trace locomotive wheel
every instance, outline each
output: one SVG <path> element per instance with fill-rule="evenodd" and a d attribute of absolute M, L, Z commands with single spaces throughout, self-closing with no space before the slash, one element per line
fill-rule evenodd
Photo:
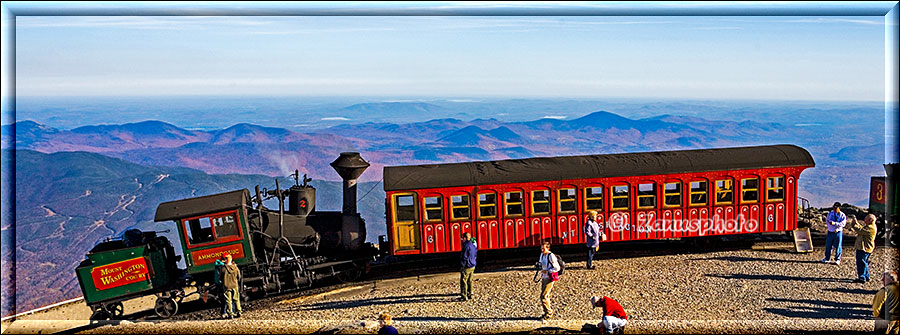
<path fill-rule="evenodd" d="M 171 317 L 177 313 L 178 309 L 178 305 L 174 299 L 170 298 L 158 298 L 155 304 L 154 311 L 160 318 L 167 319 Z"/>
<path fill-rule="evenodd" d="M 116 302 L 106 306 L 107 309 L 112 318 L 120 319 L 124 314 L 124 307 L 122 302 Z"/>
<path fill-rule="evenodd" d="M 348 283 L 356 281 L 362 275 L 362 271 L 359 267 L 356 267 L 343 271 L 337 274 L 337 278 L 344 283 Z"/>
<path fill-rule="evenodd" d="M 111 313 L 103 309 L 99 309 L 95 311 L 94 311 L 90 317 L 91 322 L 92 321 L 102 321 L 111 320 Z"/>

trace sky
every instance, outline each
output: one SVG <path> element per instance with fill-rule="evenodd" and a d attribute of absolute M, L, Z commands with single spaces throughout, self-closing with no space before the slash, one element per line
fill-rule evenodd
<path fill-rule="evenodd" d="M 15 84 L 17 96 L 198 95 L 283 95 L 332 96 L 603 97 L 843 101 L 883 101 L 885 97 L 885 18 L 874 16 L 17 16 L 15 22 Z"/>

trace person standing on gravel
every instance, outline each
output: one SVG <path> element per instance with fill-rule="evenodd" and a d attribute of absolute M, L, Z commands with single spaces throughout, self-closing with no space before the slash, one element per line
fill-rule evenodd
<path fill-rule="evenodd" d="M 841 203 L 836 201 L 833 206 L 833 211 L 829 212 L 826 218 L 826 226 L 828 231 L 826 237 L 825 255 L 821 262 L 826 263 L 830 263 L 831 253 L 831 249 L 835 248 L 835 264 L 840 265 L 842 249 L 842 231 L 846 223 L 846 215 L 840 211 Z"/>
<path fill-rule="evenodd" d="M 241 272 L 233 260 L 231 254 L 225 254 L 226 262 L 222 272 L 223 283 L 225 290 L 225 310 L 228 318 L 240 318 L 242 310 L 240 303 L 240 284 L 242 277 Z"/>
<path fill-rule="evenodd" d="M 585 223 L 584 230 L 586 240 L 587 254 L 586 269 L 594 269 L 592 262 L 596 251 L 598 251 L 602 233 L 600 230 L 599 224 L 596 222 L 597 218 L 597 212 L 592 210 L 588 211 L 589 217 Z"/>
<path fill-rule="evenodd" d="M 873 314 L 876 318 L 876 333 L 893 334 L 900 332 L 900 312 L 900 289 L 898 289 L 898 280 L 896 271 L 890 270 L 883 273 L 882 280 L 884 287 L 877 292 L 873 300 Z"/>
<path fill-rule="evenodd" d="M 553 314 L 553 311 L 550 305 L 550 294 L 554 282 L 559 280 L 559 276 L 557 272 L 561 269 L 556 257 L 553 253 L 550 252 L 550 242 L 544 242 L 541 249 L 542 253 L 539 260 L 541 279 L 541 290 L 540 299 L 543 311 L 542 320 L 547 320 L 551 318 Z"/>
<path fill-rule="evenodd" d="M 459 301 L 466 301 L 473 298 L 473 276 L 476 264 L 477 252 L 477 247 L 474 241 L 472 241 L 471 234 L 467 232 L 462 235 L 461 241 L 460 266 L 461 264 L 460 277 L 460 296 Z"/>
<path fill-rule="evenodd" d="M 594 308 L 601 307 L 603 311 L 603 317 L 598 326 L 604 333 L 611 334 L 618 334 L 624 332 L 624 328 L 627 323 L 627 316 L 622 306 L 616 301 L 609 297 L 592 296 L 590 300 L 592 305 Z"/>
<path fill-rule="evenodd" d="M 218 302 L 219 300 L 221 314 L 223 319 L 227 317 L 225 301 L 225 291 L 222 278 L 223 270 L 225 266 L 225 258 L 224 254 L 214 261 L 214 276 L 215 292 Z"/>
<path fill-rule="evenodd" d="M 856 255 L 857 279 L 853 282 L 862 283 L 869 281 L 869 258 L 875 247 L 875 242 L 876 228 L 875 224 L 876 218 L 874 214 L 868 214 L 864 220 L 864 225 L 855 224 L 851 227 L 856 231 L 857 235 L 855 245 Z"/>

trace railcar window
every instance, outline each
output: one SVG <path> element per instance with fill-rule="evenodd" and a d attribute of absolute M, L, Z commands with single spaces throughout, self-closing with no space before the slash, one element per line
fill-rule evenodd
<path fill-rule="evenodd" d="M 573 213 L 577 210 L 576 201 L 576 190 L 572 188 L 573 189 L 562 189 L 558 190 L 559 198 L 559 213 Z"/>
<path fill-rule="evenodd" d="M 218 239 L 229 236 L 237 236 L 239 233 L 236 219 L 235 214 L 229 214 L 222 216 L 216 217 L 212 219 L 213 224 L 216 237 Z"/>
<path fill-rule="evenodd" d="M 519 216 L 523 215 L 524 211 L 523 202 L 523 197 L 522 192 L 506 192 L 505 195 L 505 203 L 506 211 L 505 215 L 510 216 Z"/>
<path fill-rule="evenodd" d="M 696 181 L 690 183 L 690 206 L 702 206 L 707 204 L 707 181 Z"/>
<path fill-rule="evenodd" d="M 638 184 L 638 193 L 637 195 L 638 201 L 637 207 L 641 209 L 654 208 L 656 207 L 656 200 L 655 183 L 646 183 L 644 184 Z"/>
<path fill-rule="evenodd" d="M 399 195 L 395 197 L 396 215 L 395 222 L 408 222 L 415 221 L 415 203 L 413 195 Z"/>
<path fill-rule="evenodd" d="M 426 217 L 425 220 L 430 222 L 443 220 L 443 206 L 442 197 L 438 196 L 434 196 L 432 197 L 424 197 L 424 203 L 425 213 Z"/>
<path fill-rule="evenodd" d="M 550 213 L 550 190 L 538 190 L 536 191 L 532 191 L 532 198 L 531 202 L 532 206 L 532 215 L 545 215 Z"/>
<path fill-rule="evenodd" d="M 611 210 L 629 210 L 629 186 L 613 186 L 611 189 Z"/>
<path fill-rule="evenodd" d="M 585 189 L 585 211 L 589 210 L 602 211 L 603 209 L 603 187 L 592 187 Z"/>
<path fill-rule="evenodd" d="M 192 244 L 199 244 L 213 241 L 212 228 L 211 222 L 209 217 L 201 217 L 203 218 L 191 219 L 185 224 L 186 234 L 191 245 Z"/>
<path fill-rule="evenodd" d="M 682 186 L 680 182 L 675 182 L 673 183 L 666 183 L 664 186 L 664 203 L 665 207 L 678 207 L 682 206 Z"/>
<path fill-rule="evenodd" d="M 478 194 L 479 218 L 495 218 L 497 215 L 497 210 L 496 206 L 497 204 L 496 194 L 492 193 L 485 193 L 481 194 Z"/>
<path fill-rule="evenodd" d="M 715 201 L 717 205 L 729 204 L 733 203 L 734 194 L 733 181 L 730 179 L 723 180 L 717 180 L 715 183 L 715 192 L 716 196 Z"/>
<path fill-rule="evenodd" d="M 758 179 L 754 178 L 741 179 L 741 203 L 748 203 L 757 202 L 759 198 L 758 189 Z"/>
<path fill-rule="evenodd" d="M 465 220 L 470 219 L 470 215 L 469 200 L 468 195 L 455 195 L 451 197 L 451 216 L 453 220 Z"/>
<path fill-rule="evenodd" d="M 784 200 L 784 177 L 768 177 L 767 180 L 767 201 L 780 201 Z"/>

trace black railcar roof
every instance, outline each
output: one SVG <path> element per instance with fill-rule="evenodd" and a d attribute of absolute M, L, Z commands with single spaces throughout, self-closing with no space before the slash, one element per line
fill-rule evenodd
<path fill-rule="evenodd" d="M 769 145 L 762 146 L 614 154 L 550 157 L 459 163 L 384 167 L 384 191 L 518 183 L 544 181 L 668 174 L 800 166 L 815 166 L 815 162 L 808 151 L 795 145 Z"/>
<path fill-rule="evenodd" d="M 155 217 L 155 221 L 166 221 L 198 216 L 231 210 L 244 206 L 249 198 L 249 191 L 245 189 L 193 198 L 165 202 L 158 205 Z"/>

